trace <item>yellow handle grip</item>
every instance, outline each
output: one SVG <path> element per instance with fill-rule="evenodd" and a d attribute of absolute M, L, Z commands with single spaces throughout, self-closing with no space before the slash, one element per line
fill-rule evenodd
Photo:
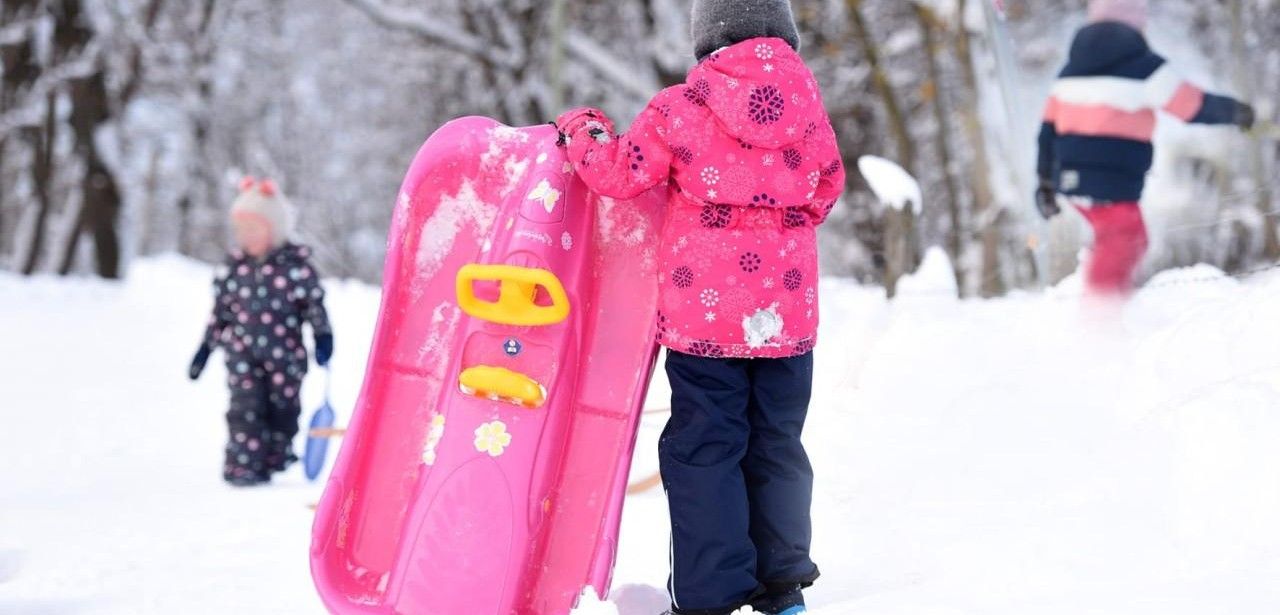
<path fill-rule="evenodd" d="M 485 366 L 479 366 L 465 369 L 460 376 L 459 383 L 463 392 L 474 396 L 509 402 L 529 408 L 539 408 L 545 401 L 545 392 L 541 385 L 527 376 L 504 368 Z"/>
<path fill-rule="evenodd" d="M 468 316 L 499 324 L 517 326 L 541 326 L 559 323 L 567 318 L 570 310 L 568 298 L 563 286 L 556 276 L 547 270 L 505 265 L 472 265 L 461 267 L 457 276 L 456 289 L 459 306 Z M 491 281 L 500 283 L 499 299 L 495 302 L 481 300 L 475 296 L 474 283 L 478 281 Z M 552 306 L 539 306 L 535 302 L 538 287 L 544 288 L 551 299 Z"/>

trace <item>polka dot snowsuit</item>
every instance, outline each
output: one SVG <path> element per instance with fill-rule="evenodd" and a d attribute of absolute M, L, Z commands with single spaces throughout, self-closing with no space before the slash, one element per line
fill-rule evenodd
<path fill-rule="evenodd" d="M 204 342 L 225 351 L 231 402 L 227 414 L 229 433 L 225 456 L 224 478 L 229 481 L 267 476 L 270 472 L 282 470 L 293 457 L 291 442 L 297 433 L 300 413 L 300 386 L 308 366 L 308 354 L 303 342 L 302 323 L 311 323 L 313 336 L 332 335 L 318 274 L 309 262 L 310 248 L 287 243 L 260 260 L 234 251 L 214 282 L 215 304 Z"/>

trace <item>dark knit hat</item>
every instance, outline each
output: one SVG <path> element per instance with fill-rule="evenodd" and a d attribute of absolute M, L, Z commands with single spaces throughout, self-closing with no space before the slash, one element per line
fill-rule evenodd
<path fill-rule="evenodd" d="M 799 36 L 789 0 L 694 0 L 692 14 L 692 35 L 696 57 L 700 61 L 721 48 L 754 38 L 779 38 L 784 40 L 794 49 L 798 50 L 800 46 Z"/>

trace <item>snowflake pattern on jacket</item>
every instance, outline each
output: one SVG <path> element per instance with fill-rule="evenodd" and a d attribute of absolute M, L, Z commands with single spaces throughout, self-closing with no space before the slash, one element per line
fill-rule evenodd
<path fill-rule="evenodd" d="M 579 175 L 593 191 L 612 198 L 631 198 L 669 181 L 669 209 L 661 240 L 658 342 L 676 351 L 705 357 L 780 358 L 807 354 L 816 344 L 818 267 L 816 227 L 824 221 L 844 189 L 845 169 L 816 79 L 798 54 L 782 39 L 767 38 L 744 41 L 710 56 L 692 70 L 686 82 L 660 92 L 634 122 L 627 133 L 611 137 L 613 125 L 601 110 L 579 109 L 564 114 L 556 123 L 569 138 L 568 155 Z"/>
<path fill-rule="evenodd" d="M 288 375 L 300 378 L 306 374 L 309 356 L 303 343 L 302 324 L 310 323 L 314 337 L 332 333 L 324 301 L 324 292 L 317 273 L 310 263 L 311 248 L 287 243 L 259 261 L 238 250 L 233 252 L 214 282 L 215 305 L 205 336 L 205 344 L 224 349 L 229 367 L 238 359 L 265 364 L 269 363 Z"/>

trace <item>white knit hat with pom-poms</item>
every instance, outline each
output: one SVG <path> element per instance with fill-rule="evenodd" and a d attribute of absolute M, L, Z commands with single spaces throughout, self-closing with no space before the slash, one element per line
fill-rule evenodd
<path fill-rule="evenodd" d="M 290 205 L 280 193 L 276 183 L 268 179 L 259 180 L 252 177 L 247 177 L 240 181 L 238 196 L 232 204 L 231 213 L 233 217 L 238 214 L 251 214 L 259 216 L 267 222 L 270 227 L 272 245 L 277 248 L 287 242 L 292 232 L 292 215 Z"/>
<path fill-rule="evenodd" d="M 1124 23 L 1140 31 L 1145 30 L 1148 18 L 1148 0 L 1090 0 L 1089 7 L 1089 22 L 1113 21 Z"/>

